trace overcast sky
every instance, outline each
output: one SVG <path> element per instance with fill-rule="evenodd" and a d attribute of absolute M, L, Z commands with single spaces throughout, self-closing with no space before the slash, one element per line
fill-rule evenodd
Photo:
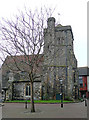
<path fill-rule="evenodd" d="M 17 14 L 18 10 L 19 9 L 23 10 L 24 6 L 25 6 L 32 9 L 39 8 L 41 5 L 41 7 L 45 5 L 47 7 L 56 8 L 55 13 L 55 17 L 57 20 L 57 21 L 59 20 L 62 25 L 71 25 L 74 37 L 74 52 L 76 57 L 78 61 L 78 66 L 87 66 L 87 1 L 89 0 L 0 0 L 0 18 L 4 17 L 5 18 L 12 18 L 10 17 L 16 14 Z M 58 13 L 60 13 L 60 17 L 59 18 Z"/>

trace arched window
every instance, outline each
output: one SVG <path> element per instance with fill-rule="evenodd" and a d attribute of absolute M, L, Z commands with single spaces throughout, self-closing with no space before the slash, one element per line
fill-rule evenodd
<path fill-rule="evenodd" d="M 30 96 L 30 85 L 26 85 L 26 96 Z"/>

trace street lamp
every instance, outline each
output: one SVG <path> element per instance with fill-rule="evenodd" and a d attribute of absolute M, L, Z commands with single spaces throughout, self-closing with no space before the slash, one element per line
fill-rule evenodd
<path fill-rule="evenodd" d="M 60 82 L 61 88 L 61 108 L 63 108 L 63 80 L 61 78 Z"/>

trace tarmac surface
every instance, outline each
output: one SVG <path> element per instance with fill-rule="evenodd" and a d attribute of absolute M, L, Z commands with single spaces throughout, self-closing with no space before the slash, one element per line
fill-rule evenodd
<path fill-rule="evenodd" d="M 35 104 L 35 108 L 36 112 L 35 113 L 31 113 L 30 111 L 31 105 L 29 102 L 28 107 L 29 108 L 25 109 L 25 104 L 23 103 L 4 103 L 4 106 L 2 106 L 2 118 L 87 118 L 87 108 L 84 103 L 85 102 L 82 102 L 78 103 L 67 103 L 67 104 L 65 103 L 62 109 L 60 104 Z"/>

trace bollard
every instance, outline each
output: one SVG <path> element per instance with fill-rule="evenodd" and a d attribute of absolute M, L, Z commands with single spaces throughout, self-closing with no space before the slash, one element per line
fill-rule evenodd
<path fill-rule="evenodd" d="M 27 109 L 27 100 L 25 103 L 25 109 Z"/>
<path fill-rule="evenodd" d="M 85 99 L 85 106 L 87 106 L 87 99 Z"/>
<path fill-rule="evenodd" d="M 61 108 L 63 108 L 63 94 L 61 94 Z"/>
<path fill-rule="evenodd" d="M 61 103 L 61 108 L 63 108 L 63 103 Z"/>

